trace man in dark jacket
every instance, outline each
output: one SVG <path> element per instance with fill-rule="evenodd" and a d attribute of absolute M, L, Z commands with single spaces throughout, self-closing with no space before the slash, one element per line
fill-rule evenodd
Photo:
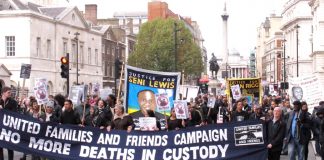
<path fill-rule="evenodd" d="M 199 112 L 200 111 L 197 111 L 188 101 L 187 105 L 190 113 L 188 120 L 188 126 L 197 126 L 201 125 L 202 121 L 202 118 Z"/>
<path fill-rule="evenodd" d="M 308 106 L 306 102 L 301 102 L 302 106 L 301 111 L 302 109 L 302 113 L 305 113 L 305 117 L 308 119 L 306 119 L 307 123 L 305 123 L 303 127 L 304 127 L 303 131 L 305 136 L 305 145 L 304 143 L 305 151 L 305 155 L 304 153 L 305 159 L 303 160 L 307 160 L 308 158 L 308 145 L 311 138 L 311 130 L 312 124 L 311 115 L 308 111 Z"/>
<path fill-rule="evenodd" d="M 283 145 L 283 141 L 285 134 L 286 125 L 282 118 L 282 112 L 280 108 L 279 107 L 275 107 L 274 110 L 273 114 L 274 114 L 273 118 L 267 122 L 267 133 L 268 146 L 267 144 L 268 152 L 268 159 L 271 160 L 279 160 L 280 158 L 281 150 Z"/>
<path fill-rule="evenodd" d="M 80 115 L 79 116 L 78 112 L 74 111 L 74 110 L 72 106 L 72 101 L 70 100 L 65 100 L 64 105 L 64 110 L 61 115 L 60 119 L 60 123 L 65 124 L 72 124 L 77 125 L 81 124 Z"/>
<path fill-rule="evenodd" d="M 317 140 L 320 145 L 320 151 L 319 153 L 323 160 L 324 158 L 324 105 L 319 107 L 317 113 L 316 112 L 317 117 L 316 117 L 318 121 L 319 122 L 317 127 L 319 128 L 318 137 L 318 139 Z"/>
<path fill-rule="evenodd" d="M 304 158 L 305 151 L 306 137 L 308 135 L 305 134 L 307 129 L 309 130 L 309 118 L 306 113 L 305 111 L 301 110 L 301 102 L 299 101 L 295 101 L 293 102 L 294 110 L 289 113 L 289 116 L 287 124 L 285 142 L 288 143 L 288 152 L 289 158 L 290 160 L 294 160 L 296 156 L 296 152 L 298 156 L 298 160 L 303 160 Z"/>
<path fill-rule="evenodd" d="M 18 110 L 18 104 L 15 100 L 11 98 L 11 88 L 9 87 L 4 87 L 1 92 L 0 107 L 0 109 L 11 110 L 9 111 L 17 112 Z M 13 150 L 9 150 L 8 148 L 8 158 L 9 160 L 13 160 L 14 153 Z M 0 148 L 0 160 L 2 160 L 4 159 L 3 154 L 3 150 L 4 149 Z"/>
<path fill-rule="evenodd" d="M 241 100 L 239 100 L 235 103 L 237 104 L 236 110 L 233 113 L 231 117 L 231 121 L 233 122 L 234 120 L 234 122 L 247 120 L 249 119 L 249 115 L 248 112 L 243 110 L 243 104 Z"/>

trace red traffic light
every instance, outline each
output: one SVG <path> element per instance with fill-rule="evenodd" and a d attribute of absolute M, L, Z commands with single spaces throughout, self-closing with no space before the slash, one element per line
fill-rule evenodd
<path fill-rule="evenodd" d="M 66 57 L 61 57 L 61 63 L 64 64 L 68 64 L 69 62 L 68 58 Z"/>

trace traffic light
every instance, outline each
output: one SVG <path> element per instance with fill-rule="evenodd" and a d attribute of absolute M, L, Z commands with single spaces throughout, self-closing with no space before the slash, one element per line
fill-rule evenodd
<path fill-rule="evenodd" d="M 118 59 L 116 59 L 115 62 L 115 78 L 118 79 L 119 79 L 119 77 L 121 73 L 123 63 Z"/>
<path fill-rule="evenodd" d="M 60 62 L 61 60 L 61 77 L 63 78 L 67 78 L 68 80 L 69 76 L 69 60 L 68 55 L 64 57 L 61 57 Z"/>

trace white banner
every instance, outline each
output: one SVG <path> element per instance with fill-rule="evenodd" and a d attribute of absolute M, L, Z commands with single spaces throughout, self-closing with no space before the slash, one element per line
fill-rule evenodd
<path fill-rule="evenodd" d="M 214 108 L 215 102 L 216 104 L 216 100 L 215 96 L 212 95 L 208 97 L 207 107 L 210 108 Z"/>
<path fill-rule="evenodd" d="M 174 106 L 177 120 L 178 119 L 185 119 L 189 118 L 189 115 L 187 103 L 185 100 L 177 100 L 175 101 L 174 102 Z"/>
<path fill-rule="evenodd" d="M 111 93 L 112 95 L 112 89 L 110 88 L 106 88 L 104 89 L 100 89 L 100 98 L 104 100 L 106 100 Z"/>
<path fill-rule="evenodd" d="M 47 83 L 47 80 L 44 78 L 37 78 L 36 80 L 35 78 L 35 83 L 34 92 L 36 99 L 39 105 L 44 104 L 46 104 L 48 101 Z"/>
<path fill-rule="evenodd" d="M 98 95 L 99 90 L 100 88 L 100 84 L 98 83 L 93 83 L 92 90 L 92 95 Z"/>
<path fill-rule="evenodd" d="M 240 87 L 238 84 L 236 85 L 231 86 L 231 90 L 233 95 L 233 99 L 238 100 L 240 97 L 241 99 L 241 92 Z"/>
<path fill-rule="evenodd" d="M 182 85 L 181 85 L 180 88 L 180 95 L 181 93 L 183 97 L 186 98 L 187 102 L 190 102 L 191 98 L 193 100 L 197 97 L 199 90 L 199 86 Z"/>
<path fill-rule="evenodd" d="M 156 118 L 154 117 L 139 117 L 139 123 L 141 132 L 142 131 L 154 131 L 157 126 L 156 125 Z"/>
<path fill-rule="evenodd" d="M 83 102 L 84 102 L 86 97 L 87 97 L 87 93 L 88 87 L 87 85 L 75 85 L 70 88 L 69 98 L 73 103 L 75 105 L 80 105 L 82 101 Z"/>
<path fill-rule="evenodd" d="M 289 94 L 291 102 L 295 101 L 296 100 L 305 101 L 308 105 L 308 110 L 311 114 L 314 108 L 314 107 L 318 106 L 320 101 L 324 100 L 324 95 L 322 86 L 319 81 L 317 77 L 314 75 L 308 75 L 310 76 L 305 76 L 293 78 L 288 82 L 290 82 L 289 87 Z"/>
<path fill-rule="evenodd" d="M 165 111 L 170 110 L 170 105 L 169 98 L 167 93 L 159 93 L 154 95 L 156 96 L 155 100 L 156 98 L 156 103 L 158 111 Z"/>

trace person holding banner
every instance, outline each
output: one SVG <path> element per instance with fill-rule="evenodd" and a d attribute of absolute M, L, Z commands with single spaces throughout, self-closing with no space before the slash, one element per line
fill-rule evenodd
<path fill-rule="evenodd" d="M 72 124 L 77 125 L 81 124 L 80 118 L 80 114 L 79 116 L 78 112 L 74 111 L 73 106 L 73 105 L 72 101 L 68 99 L 69 100 L 65 100 L 64 105 L 64 110 L 61 115 L 60 119 L 60 123 L 65 124 Z"/>
<path fill-rule="evenodd" d="M 54 105 L 55 105 L 53 100 L 49 100 L 47 104 L 46 103 L 45 116 L 45 122 L 52 122 L 59 123 L 59 119 L 54 113 Z"/>
<path fill-rule="evenodd" d="M 189 116 L 187 124 L 189 126 L 200 126 L 202 123 L 202 118 L 199 112 L 200 111 L 198 111 L 191 105 L 192 104 L 188 102 L 187 104 L 189 111 Z"/>
<path fill-rule="evenodd" d="M 73 109 L 80 115 L 80 117 L 81 123 L 84 124 L 85 120 L 85 116 L 90 114 L 90 108 L 94 106 L 91 106 L 90 101 L 90 97 L 86 97 L 85 102 L 82 103 Z"/>
<path fill-rule="evenodd" d="M 186 124 L 184 119 L 177 119 L 176 117 L 175 108 L 172 108 L 171 113 L 171 115 L 167 121 L 166 129 L 169 131 L 174 130 L 180 130 L 178 129 L 183 128 L 187 125 Z"/>
<path fill-rule="evenodd" d="M 145 114 L 143 115 L 146 117 L 151 117 L 156 118 L 154 111 L 150 110 L 146 110 Z M 156 131 L 160 131 L 161 129 L 161 124 L 157 119 L 156 121 L 156 127 L 153 129 Z"/>
<path fill-rule="evenodd" d="M 11 88 L 9 87 L 3 87 L 1 93 L 0 105 L 0 109 L 3 109 L 8 110 L 13 112 L 17 112 L 18 110 L 18 104 L 15 100 L 11 98 Z M 14 151 L 8 149 L 8 160 L 13 160 L 14 155 Z M 3 152 L 3 148 L 0 148 L 0 160 L 3 160 L 4 158 Z"/>
<path fill-rule="evenodd" d="M 30 116 L 42 122 L 46 120 L 45 119 L 46 117 L 44 112 L 42 111 L 41 111 L 40 107 L 37 102 L 38 101 L 35 101 L 31 102 L 32 106 L 32 110 L 33 111 L 29 112 L 29 116 Z"/>
<path fill-rule="evenodd" d="M 262 111 L 262 107 L 257 104 L 254 104 L 253 113 L 250 114 L 249 119 L 258 120 L 263 119 L 261 120 L 265 120 L 265 116 Z"/>
<path fill-rule="evenodd" d="M 89 113 L 85 115 L 85 119 L 84 124 L 86 126 L 90 126 L 94 127 L 96 126 L 95 123 L 95 119 L 97 115 L 96 115 L 94 107 L 90 107 Z"/>
<path fill-rule="evenodd" d="M 242 100 L 238 100 L 236 103 L 236 109 L 233 113 L 231 119 L 232 122 L 242 121 L 247 120 L 249 119 L 249 115 L 248 112 L 244 111 L 243 108 L 243 104 Z"/>
<path fill-rule="evenodd" d="M 95 117 L 93 121 L 95 127 L 100 127 L 98 128 L 102 129 L 106 128 L 111 121 L 112 119 L 112 114 L 110 110 L 110 109 L 107 108 L 105 103 L 104 100 L 99 100 L 98 103 L 98 108 L 95 112 Z"/>
<path fill-rule="evenodd" d="M 111 129 L 122 130 L 127 130 L 127 132 L 132 132 L 130 131 L 134 129 L 134 125 L 133 118 L 125 113 L 125 109 L 122 105 L 118 104 L 115 107 L 115 113 L 113 121 L 107 126 L 107 131 L 111 131 Z"/>

